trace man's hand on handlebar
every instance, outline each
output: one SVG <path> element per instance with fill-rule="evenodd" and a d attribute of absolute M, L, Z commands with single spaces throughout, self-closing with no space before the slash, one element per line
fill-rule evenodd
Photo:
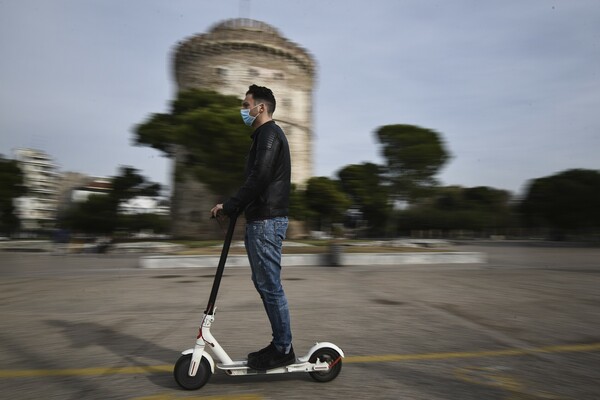
<path fill-rule="evenodd" d="M 211 210 L 211 218 L 217 218 L 218 216 L 222 216 L 223 214 L 222 209 L 223 211 L 223 204 L 216 204 Z"/>

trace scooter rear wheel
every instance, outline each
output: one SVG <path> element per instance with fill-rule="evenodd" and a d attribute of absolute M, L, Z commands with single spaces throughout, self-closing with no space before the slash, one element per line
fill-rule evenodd
<path fill-rule="evenodd" d="M 316 382 L 328 382 L 336 378 L 342 370 L 342 360 L 340 354 L 335 350 L 331 348 L 322 348 L 316 351 L 311 356 L 309 360 L 312 363 L 316 362 L 317 360 L 328 363 L 330 367 L 327 371 L 316 371 L 308 373 Z"/>
<path fill-rule="evenodd" d="M 189 376 L 189 370 L 191 362 L 192 354 L 187 354 L 181 356 L 176 363 L 174 369 L 174 378 L 178 385 L 184 389 L 189 390 L 197 390 L 204 386 L 208 381 L 212 374 L 210 363 L 205 357 L 202 357 L 198 370 L 195 376 Z"/>

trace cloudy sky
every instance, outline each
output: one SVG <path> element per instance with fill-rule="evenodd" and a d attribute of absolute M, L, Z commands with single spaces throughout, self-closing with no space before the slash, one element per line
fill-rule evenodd
<path fill-rule="evenodd" d="M 373 131 L 381 125 L 399 123 L 419 125 L 440 132 L 453 158 L 438 176 L 444 185 L 489 186 L 521 193 L 528 180 L 572 168 L 600 169 L 600 0 L 370 0 L 308 0 L 298 1 L 264 0 L 0 0 L 0 153 L 10 157 L 15 147 L 41 148 L 54 158 L 62 171 L 76 171 L 94 175 L 114 176 L 119 165 L 132 165 L 157 182 L 170 183 L 170 163 L 150 148 L 132 146 L 132 127 L 154 112 L 166 112 L 175 91 L 171 67 L 171 53 L 177 41 L 208 30 L 213 24 L 229 18 L 248 17 L 273 25 L 286 37 L 310 50 L 319 64 L 315 95 L 314 175 L 333 177 L 342 166 L 367 161 L 382 162 Z"/>

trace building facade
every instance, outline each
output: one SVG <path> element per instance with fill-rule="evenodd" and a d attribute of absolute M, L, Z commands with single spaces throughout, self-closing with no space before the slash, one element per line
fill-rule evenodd
<path fill-rule="evenodd" d="M 49 229 L 53 228 L 56 220 L 57 206 L 57 190 L 58 176 L 57 167 L 53 160 L 44 152 L 39 150 L 22 148 L 14 151 L 15 160 L 18 161 L 24 177 L 24 184 L 27 189 L 27 194 L 17 199 L 17 209 L 18 215 L 21 221 L 21 229 L 25 231 L 32 231 Z"/>
<path fill-rule="evenodd" d="M 277 101 L 277 107 L 273 117 L 285 132 L 289 142 L 292 161 L 292 182 L 301 187 L 312 175 L 313 115 L 313 95 L 316 67 L 314 59 L 306 50 L 282 36 L 274 27 L 259 21 L 247 19 L 232 19 L 214 25 L 207 33 L 194 36 L 181 42 L 174 51 L 174 77 L 179 91 L 195 88 L 213 90 L 223 94 L 238 96 L 241 100 L 251 83 L 272 88 Z M 217 199 L 207 190 L 206 186 L 189 176 L 184 176 L 173 182 L 172 213 L 173 224 L 172 228 L 174 236 L 204 238 L 213 235 L 213 230 L 206 227 L 205 218 Z M 175 169 L 179 159 L 185 155 L 185 149 L 178 149 L 175 156 Z"/>

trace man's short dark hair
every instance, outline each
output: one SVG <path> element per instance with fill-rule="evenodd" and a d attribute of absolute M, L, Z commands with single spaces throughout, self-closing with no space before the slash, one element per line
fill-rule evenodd
<path fill-rule="evenodd" d="M 246 93 L 246 95 L 251 94 L 256 104 L 263 103 L 267 106 L 267 111 L 270 115 L 274 113 L 276 106 L 276 101 L 272 91 L 269 88 L 252 84 L 254 85 L 249 86 L 249 89 Z"/>

